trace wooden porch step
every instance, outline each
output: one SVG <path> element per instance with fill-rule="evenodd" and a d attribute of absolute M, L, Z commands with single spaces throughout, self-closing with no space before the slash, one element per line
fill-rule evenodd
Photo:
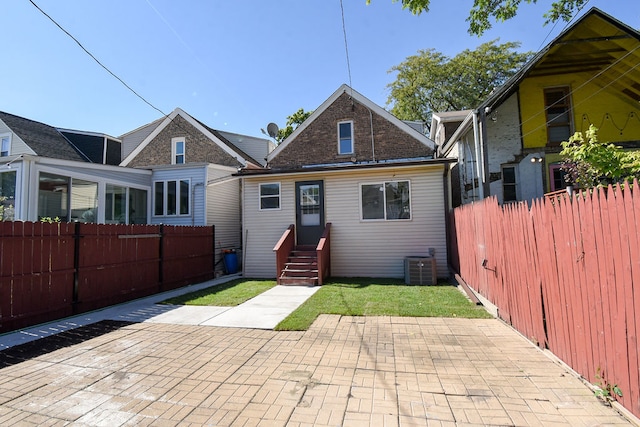
<path fill-rule="evenodd" d="M 318 277 L 317 276 L 313 277 L 280 277 L 280 285 L 289 286 L 317 286 L 318 282 Z"/>
<path fill-rule="evenodd" d="M 297 246 L 291 253 L 284 268 L 281 272 L 279 279 L 279 284 L 286 285 L 314 286 L 318 284 L 318 275 L 317 254 L 314 246 Z"/>

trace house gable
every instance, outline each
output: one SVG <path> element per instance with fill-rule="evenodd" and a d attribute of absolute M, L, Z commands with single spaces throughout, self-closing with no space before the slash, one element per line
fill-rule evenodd
<path fill-rule="evenodd" d="M 586 130 L 591 123 L 600 128 L 599 139 L 619 143 L 639 141 L 640 126 L 623 128 L 625 123 L 633 125 L 640 122 L 634 119 L 637 115 L 637 106 L 640 99 L 640 70 L 636 67 L 640 60 L 640 32 L 634 29 L 596 8 L 592 8 L 539 52 L 516 74 L 482 103 L 477 110 L 483 121 L 485 113 L 493 120 L 500 120 L 499 115 L 504 103 L 515 93 L 519 95 L 523 145 L 525 149 L 546 148 L 556 152 L 560 150 L 558 139 L 552 140 L 548 134 L 547 123 L 554 119 L 546 113 L 555 102 L 554 98 L 546 98 L 545 91 L 552 89 L 564 90 L 566 95 L 559 97 L 571 116 L 567 123 L 568 130 L 564 135 Z"/>
<path fill-rule="evenodd" d="M 433 157 L 435 145 L 431 140 L 407 124 L 401 121 L 344 84 L 282 143 L 268 158 L 268 165 L 273 169 L 293 169 L 311 166 L 342 164 L 358 164 L 413 159 L 427 159 Z M 353 151 L 345 154 L 339 154 L 339 123 L 351 123 L 353 139 Z"/>
<path fill-rule="evenodd" d="M 636 67 L 640 60 L 640 32 L 593 7 L 535 55 L 524 67 L 480 104 L 461 124 L 439 149 L 439 155 L 452 155 L 459 158 L 459 179 L 454 176 L 455 166 L 451 172 L 452 180 L 459 181 L 463 203 L 494 194 L 502 203 L 507 186 L 515 186 L 515 201 L 530 200 L 563 187 L 564 180 L 560 167 L 562 141 L 568 140 L 574 132 L 585 131 L 592 124 L 599 128 L 598 139 L 628 148 L 640 148 L 640 123 L 637 107 L 640 100 L 640 70 Z M 505 169 L 511 176 L 505 181 Z"/>
<path fill-rule="evenodd" d="M 255 165 L 257 162 L 210 129 L 183 111 L 177 108 L 138 145 L 122 162 L 122 166 L 140 167 L 172 164 L 172 139 L 183 137 L 185 141 L 185 161 L 189 163 L 198 162 L 211 163 L 234 167 Z"/>

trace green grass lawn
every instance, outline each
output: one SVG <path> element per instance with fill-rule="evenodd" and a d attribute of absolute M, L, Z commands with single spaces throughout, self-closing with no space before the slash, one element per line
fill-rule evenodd
<path fill-rule="evenodd" d="M 403 281 L 390 279 L 335 279 L 326 283 L 308 300 L 277 326 L 275 330 L 306 330 L 320 314 L 335 314 L 351 316 L 383 316 L 484 318 L 492 318 L 485 309 L 472 303 L 454 286 L 447 284 L 435 286 L 415 286 L 405 285 Z"/>
<path fill-rule="evenodd" d="M 350 279 L 333 279 L 327 282 L 310 298 L 277 326 L 275 330 L 306 330 L 320 314 L 335 314 L 349 316 L 386 316 L 431 317 L 492 318 L 483 308 L 472 303 L 454 286 L 445 283 L 435 286 L 417 286 L 405 285 L 402 280 L 392 279 L 348 278 Z M 232 281 L 163 301 L 164 304 L 213 306 L 236 306 L 275 286 L 277 281 L 266 280 L 236 279 Z"/>
<path fill-rule="evenodd" d="M 187 305 L 210 306 L 236 306 L 268 290 L 276 285 L 276 280 L 257 280 L 237 279 L 198 291 L 162 301 L 161 304 Z"/>

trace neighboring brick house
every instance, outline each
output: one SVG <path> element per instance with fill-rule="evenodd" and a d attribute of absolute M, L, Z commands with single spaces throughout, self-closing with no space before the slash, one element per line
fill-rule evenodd
<path fill-rule="evenodd" d="M 174 225 L 216 225 L 216 246 L 220 249 L 239 249 L 241 245 L 241 228 L 240 179 L 232 175 L 240 168 L 261 168 L 265 160 L 259 161 L 254 158 L 264 159 L 274 144 L 265 139 L 219 131 L 211 128 L 194 118 L 180 108 L 176 108 L 173 112 L 164 118 L 152 122 L 121 136 L 123 157 L 121 166 L 152 170 L 151 224 L 160 223 Z"/>
<path fill-rule="evenodd" d="M 364 103 L 356 102 L 348 90 L 342 92 L 329 107 L 324 105 L 320 107 L 321 111 L 313 120 L 307 120 L 295 130 L 295 144 L 290 143 L 294 138 L 290 138 L 279 146 L 270 157 L 269 166 L 274 169 L 307 167 L 314 164 L 328 164 L 350 162 L 381 162 L 403 158 L 426 158 L 434 155 L 433 149 L 415 137 L 415 132 L 409 133 L 408 125 L 398 120 L 394 123 L 379 113 L 373 114 L 373 110 Z M 356 145 L 351 152 L 340 153 L 338 149 L 338 140 L 336 136 L 338 129 L 338 123 L 350 123 L 359 123 L 353 126 L 353 140 Z"/>
<path fill-rule="evenodd" d="M 435 254 L 438 277 L 447 276 L 444 173 L 450 161 L 446 159 L 434 159 L 435 145 L 429 138 L 346 85 L 342 85 L 306 120 L 267 157 L 267 167 L 260 169 L 244 169 L 237 174 L 243 179 L 243 226 L 244 274 L 248 277 L 280 277 L 273 248 L 291 224 L 295 224 L 295 244 L 315 248 L 330 222 L 331 274 L 337 276 L 404 277 L 406 257 L 428 257 Z"/>

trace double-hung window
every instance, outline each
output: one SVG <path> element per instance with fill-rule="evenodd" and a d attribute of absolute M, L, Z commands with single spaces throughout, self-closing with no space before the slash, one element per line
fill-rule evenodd
<path fill-rule="evenodd" d="M 343 122 L 338 122 L 338 154 L 341 155 L 353 154 L 354 150 L 353 125 L 353 121 L 347 121 Z"/>
<path fill-rule="evenodd" d="M 547 145 L 551 147 L 556 147 L 560 146 L 561 142 L 566 141 L 570 138 L 572 126 L 571 113 L 570 92 L 569 87 L 557 87 L 555 88 L 548 88 L 544 90 L 544 96 L 546 116 L 547 134 Z"/>
<path fill-rule="evenodd" d="M 5 157 L 10 155 L 10 146 L 11 140 L 10 135 L 0 135 L 0 157 Z"/>
<path fill-rule="evenodd" d="M 185 153 L 186 145 L 184 137 L 177 137 L 172 139 L 172 164 L 184 164 L 186 159 L 185 158 Z"/>
<path fill-rule="evenodd" d="M 361 216 L 362 220 L 406 220 L 411 219 L 410 186 L 410 181 L 387 181 L 389 182 L 361 184 L 360 190 L 361 200 Z"/>
<path fill-rule="evenodd" d="M 160 216 L 189 215 L 190 203 L 190 180 L 170 180 L 168 181 L 158 181 L 154 182 L 154 216 Z"/>
<path fill-rule="evenodd" d="M 260 210 L 280 209 L 280 183 L 263 183 L 259 185 L 259 190 L 260 204 L 259 206 Z"/>

